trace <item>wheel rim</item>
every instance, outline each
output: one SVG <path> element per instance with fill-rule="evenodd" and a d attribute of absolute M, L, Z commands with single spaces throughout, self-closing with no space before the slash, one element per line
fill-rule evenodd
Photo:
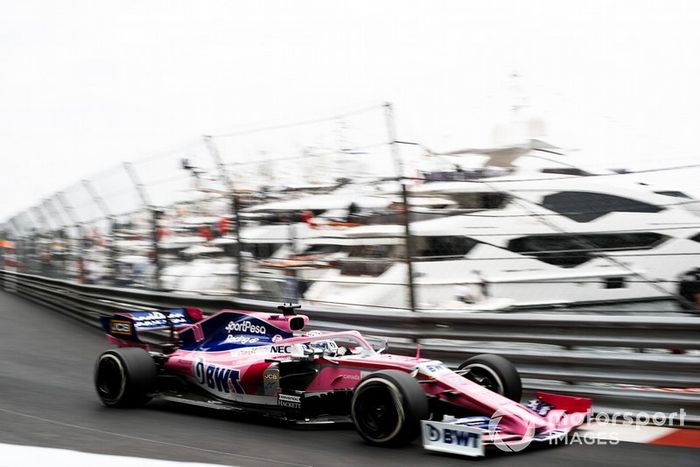
<path fill-rule="evenodd" d="M 500 377 L 492 369 L 485 365 L 477 363 L 473 363 L 465 366 L 458 371 L 459 374 L 473 382 L 493 392 L 503 395 L 505 394 L 505 387 Z"/>
<path fill-rule="evenodd" d="M 101 356 L 98 368 L 96 383 L 98 393 L 103 400 L 108 401 L 116 401 L 120 399 L 124 392 L 126 381 L 123 365 L 118 358 L 110 354 Z"/>
<path fill-rule="evenodd" d="M 389 388 L 382 384 L 373 384 L 365 387 L 357 394 L 355 403 L 353 409 L 353 414 L 355 419 L 355 423 L 364 435 L 373 440 L 379 442 L 386 440 L 394 436 L 401 424 L 401 415 L 397 407 L 396 401 Z"/>

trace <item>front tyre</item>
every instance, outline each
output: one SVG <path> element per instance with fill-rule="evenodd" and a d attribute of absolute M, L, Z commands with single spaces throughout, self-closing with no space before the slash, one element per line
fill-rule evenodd
<path fill-rule="evenodd" d="M 519 374 L 513 364 L 505 358 L 498 355 L 490 354 L 482 354 L 470 358 L 461 364 L 458 368 L 456 372 L 466 378 L 490 390 L 506 397 L 514 401 L 519 402 L 522 395 L 522 384 Z"/>
<path fill-rule="evenodd" d="M 155 384 L 157 372 L 156 364 L 148 353 L 140 348 L 121 348 L 103 352 L 97 360 L 94 373 L 95 387 L 98 395 L 105 406 L 110 407 L 130 407 L 142 405 L 149 401 Z"/>
<path fill-rule="evenodd" d="M 429 418 L 429 410 L 428 401 L 424 391 L 418 382 L 406 373 L 396 370 L 386 370 L 373 373 L 365 377 L 355 388 L 351 403 L 351 416 L 356 429 L 362 438 L 371 444 L 383 446 L 398 446 L 407 444 L 414 440 L 420 433 L 420 421 Z"/>

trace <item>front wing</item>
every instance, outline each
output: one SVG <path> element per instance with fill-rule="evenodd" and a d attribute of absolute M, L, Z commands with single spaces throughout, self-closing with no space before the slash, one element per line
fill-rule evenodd
<path fill-rule="evenodd" d="M 552 430 L 525 437 L 494 432 L 488 428 L 491 419 L 487 417 L 467 417 L 446 422 L 422 421 L 422 440 L 424 449 L 434 451 L 476 457 L 485 455 L 485 446 L 495 446 L 502 450 L 509 452 L 517 452 L 524 449 L 532 443 L 550 442 L 554 444 L 568 435 L 572 428 Z"/>
<path fill-rule="evenodd" d="M 533 443 L 542 443 L 557 444 L 562 440 L 574 429 L 583 423 L 590 410 L 590 399 L 543 393 L 538 393 L 537 398 L 527 402 L 526 407 L 539 416 L 546 417 L 550 420 L 547 429 L 539 431 L 529 430 L 523 435 L 504 432 L 499 426 L 499 417 L 475 416 L 449 420 L 437 421 L 423 420 L 421 426 L 423 447 L 427 450 L 470 456 L 485 456 L 485 447 L 494 446 L 505 452 L 519 452 Z"/>

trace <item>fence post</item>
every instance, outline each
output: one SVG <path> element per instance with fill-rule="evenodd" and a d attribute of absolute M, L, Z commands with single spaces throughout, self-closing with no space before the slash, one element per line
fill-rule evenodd
<path fill-rule="evenodd" d="M 396 175 L 400 179 L 403 175 L 403 163 L 400 156 L 397 138 L 396 137 L 396 131 L 392 104 L 389 101 L 384 104 L 387 129 L 391 153 L 394 163 Z"/>
<path fill-rule="evenodd" d="M 117 240 L 115 231 L 116 229 L 117 221 L 115 217 L 111 216 L 109 220 L 109 227 L 110 231 L 109 238 L 109 250 L 110 266 L 112 273 L 112 285 L 117 285 L 119 278 L 118 255 L 118 251 Z"/>
<path fill-rule="evenodd" d="M 9 240 L 9 236 L 3 225 L 0 231 L 0 271 L 5 271 L 5 250 L 6 244 Z M 0 289 L 3 288 L 2 284 L 3 277 L 0 277 Z"/>
<path fill-rule="evenodd" d="M 63 210 L 70 222 L 72 222 L 78 236 L 77 242 L 78 250 L 77 259 L 82 263 L 84 236 L 83 226 L 79 223 L 72 206 L 67 200 L 64 193 L 61 192 L 56 194 L 56 200 Z M 66 273 L 65 271 L 66 277 L 70 276 L 67 270 Z M 75 242 L 71 241 L 71 250 L 74 243 Z M 80 272 L 78 269 L 78 277 L 80 277 Z M 73 251 L 71 251 L 71 258 L 73 256 Z M 75 262 L 77 268 L 78 261 Z"/>
<path fill-rule="evenodd" d="M 52 257 L 52 270 L 56 278 L 64 278 L 65 274 L 65 266 L 66 248 L 64 236 L 64 225 L 60 217 L 51 203 L 49 197 L 43 200 L 42 205 L 41 205 L 48 215 L 48 217 L 54 220 L 57 227 L 53 232 L 53 239 L 58 241 L 62 248 L 60 259 L 60 268 L 56 259 Z"/>
<path fill-rule="evenodd" d="M 160 219 L 163 212 L 157 209 L 152 209 L 152 236 L 153 254 L 154 276 L 155 290 L 162 290 L 161 277 L 161 272 L 162 268 L 159 251 L 159 235 L 160 237 L 159 229 Z"/>
<path fill-rule="evenodd" d="M 37 227 L 34 238 L 34 252 L 35 262 L 37 269 L 37 273 L 42 276 L 51 277 L 51 264 L 50 260 L 51 250 L 51 240 L 46 241 L 52 237 L 51 226 L 47 218 L 42 211 L 40 204 L 30 209 L 37 221 Z"/>
<path fill-rule="evenodd" d="M 21 272 L 21 242 L 23 234 L 21 227 L 21 225 L 18 221 L 15 216 L 9 220 L 9 221 L 13 228 L 14 232 L 13 238 L 14 242 L 15 264 L 14 271 Z M 13 287 L 6 287 L 8 291 L 16 291 Z M 14 282 L 11 283 L 14 285 Z"/>
<path fill-rule="evenodd" d="M 104 200 L 95 189 L 91 182 L 87 180 L 82 180 L 84 187 L 91 197 L 100 211 L 101 211 L 105 218 L 109 223 L 110 251 L 110 270 L 112 275 L 110 283 L 114 284 L 116 281 L 115 274 L 116 276 L 116 258 L 113 251 L 114 231 L 113 232 L 114 218 Z"/>
<path fill-rule="evenodd" d="M 242 252 L 241 231 L 241 226 L 239 212 L 240 208 L 238 196 L 236 194 L 234 184 L 226 169 L 225 165 L 212 136 L 210 135 L 203 135 L 203 141 L 216 165 L 219 172 L 219 176 L 227 191 L 232 198 L 232 207 L 233 215 L 236 225 L 236 244 L 235 253 L 237 274 L 235 288 L 240 296 L 243 290 L 244 273 Z"/>
<path fill-rule="evenodd" d="M 404 222 L 405 242 L 405 260 L 407 267 L 408 291 L 409 304 L 411 311 L 416 311 L 416 299 L 413 266 L 413 238 L 411 234 L 410 224 L 411 220 L 409 200 L 407 188 L 405 183 L 402 183 L 401 185 L 404 214 L 403 218 Z"/>
<path fill-rule="evenodd" d="M 152 263 L 154 267 L 154 283 L 157 290 L 161 290 L 161 268 L 159 252 L 159 222 L 162 212 L 152 205 L 144 186 L 140 180 L 133 166 L 130 162 L 124 162 L 124 168 L 132 182 L 142 203 L 143 207 L 151 213 L 152 219 L 152 240 L 153 254 Z"/>
<path fill-rule="evenodd" d="M 234 191 L 232 197 L 232 207 L 235 226 L 235 230 L 236 244 L 234 249 L 236 260 L 237 277 L 236 284 L 237 293 L 242 296 L 243 290 L 243 284 L 244 276 L 242 256 L 241 225 L 239 211 L 240 213 L 240 204 L 238 196 Z"/>
<path fill-rule="evenodd" d="M 90 283 L 90 276 L 88 267 L 90 263 L 85 260 L 86 252 L 91 245 L 88 244 L 88 240 L 90 227 L 89 224 L 81 223 L 78 230 L 79 234 L 80 255 L 79 258 L 79 273 L 80 283 Z"/>

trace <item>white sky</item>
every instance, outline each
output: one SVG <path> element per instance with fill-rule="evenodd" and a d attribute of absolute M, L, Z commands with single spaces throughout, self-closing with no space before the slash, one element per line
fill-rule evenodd
<path fill-rule="evenodd" d="M 185 1 L 3 0 L 0 4 L 0 220 L 95 171 L 172 147 L 204 134 L 235 128 L 244 124 L 292 121 L 388 101 L 395 103 L 399 137 L 442 149 L 491 144 L 494 125 L 508 119 L 508 106 L 514 102 L 508 75 L 517 70 L 532 110 L 546 121 L 549 139 L 564 146 L 582 148 L 593 162 L 615 166 L 663 165 L 698 160 L 696 138 L 700 121 L 700 2 L 690 1 L 376 1 Z"/>

